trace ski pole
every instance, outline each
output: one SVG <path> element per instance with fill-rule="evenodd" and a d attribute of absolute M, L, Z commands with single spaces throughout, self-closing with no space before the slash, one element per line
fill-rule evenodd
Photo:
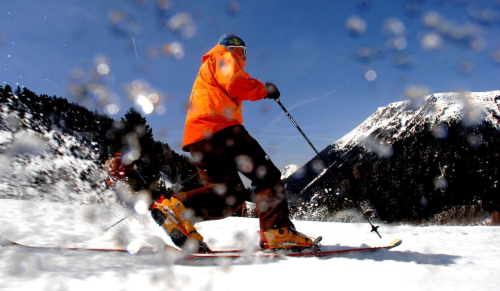
<path fill-rule="evenodd" d="M 105 232 L 109 231 L 109 230 L 123 221 L 132 215 L 134 213 L 130 213 L 132 214 L 127 215 L 109 227 L 105 230 Z M 145 184 L 146 186 L 147 184 L 145 180 L 140 173 L 136 167 L 134 165 L 134 169 Z"/>
<path fill-rule="evenodd" d="M 123 221 L 124 220 L 132 215 L 133 214 L 130 214 L 126 216 L 121 219 L 106 229 L 105 232 L 107 232 L 107 231 Z"/>
<path fill-rule="evenodd" d="M 134 169 L 136 173 L 137 173 L 144 183 L 146 186 L 147 184 L 147 183 L 137 168 L 137 167 L 135 164 L 133 168 Z"/>
<path fill-rule="evenodd" d="M 347 194 L 346 190 L 339 181 L 329 167 L 324 159 L 322 158 L 317 150 L 298 125 L 280 101 L 279 98 L 275 98 L 277 99 L 274 99 L 291 121 L 311 147 L 324 165 L 327 171 L 331 176 L 336 183 L 341 187 L 343 191 Z M 368 217 L 362 210 L 359 205 L 355 207 L 361 212 L 363 216 L 371 226 L 371 232 L 375 232 L 380 238 L 382 238 L 379 232 L 378 231 L 379 226 L 374 226 Z"/>

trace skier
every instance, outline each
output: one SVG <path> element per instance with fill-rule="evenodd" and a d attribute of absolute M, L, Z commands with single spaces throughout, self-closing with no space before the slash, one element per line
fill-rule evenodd
<path fill-rule="evenodd" d="M 126 178 L 127 172 L 129 172 L 129 170 L 122 162 L 121 158 L 122 154 L 120 153 L 115 153 L 115 155 L 107 160 L 104 166 L 105 171 L 108 173 L 108 178 L 106 182 L 106 187 L 111 187 L 115 185 L 117 181 Z"/>
<path fill-rule="evenodd" d="M 265 249 L 286 248 L 300 249 L 313 247 L 314 240 L 297 231 L 290 220 L 285 188 L 280 178 L 281 174 L 256 140 L 250 136 L 242 124 L 242 104 L 243 100 L 256 101 L 266 98 L 275 99 L 281 95 L 275 84 L 268 83 L 264 84 L 260 81 L 252 78 L 243 70 L 246 59 L 246 46 L 241 38 L 233 34 L 224 34 L 216 46 L 203 56 L 202 63 L 191 93 L 185 126 L 183 144 L 183 151 L 189 151 L 195 162 L 204 187 L 175 194 L 169 199 L 162 198 L 154 202 L 151 213 L 158 224 L 164 227 L 174 243 L 181 248 L 188 239 L 197 240 L 200 251 L 209 249 L 194 226 L 195 222 L 224 218 L 230 216 L 244 203 L 248 193 L 239 176 L 238 171 L 251 180 L 256 189 L 256 206 L 260 224 L 261 247 Z"/>

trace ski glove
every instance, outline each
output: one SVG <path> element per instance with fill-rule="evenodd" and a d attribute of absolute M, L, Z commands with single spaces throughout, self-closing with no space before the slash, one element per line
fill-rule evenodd
<path fill-rule="evenodd" d="M 266 86 L 268 93 L 266 97 L 264 98 L 268 99 L 272 99 L 275 100 L 279 98 L 280 97 L 280 93 L 277 87 L 273 84 L 269 82 L 266 82 Z"/>

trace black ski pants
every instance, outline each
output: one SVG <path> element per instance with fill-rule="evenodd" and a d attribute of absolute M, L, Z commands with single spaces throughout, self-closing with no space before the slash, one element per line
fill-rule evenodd
<path fill-rule="evenodd" d="M 289 212 L 285 188 L 281 180 L 281 174 L 269 157 L 255 139 L 251 137 L 244 127 L 239 125 L 226 128 L 203 140 L 188 146 L 191 154 L 196 163 L 199 174 L 204 187 L 172 195 L 178 199 L 188 208 L 193 210 L 196 217 L 202 220 L 213 220 L 227 217 L 233 214 L 245 201 L 249 196 L 248 190 L 244 186 L 238 172 L 241 173 L 251 181 L 256 193 L 255 201 L 261 229 L 288 227 L 291 223 L 289 219 Z"/>

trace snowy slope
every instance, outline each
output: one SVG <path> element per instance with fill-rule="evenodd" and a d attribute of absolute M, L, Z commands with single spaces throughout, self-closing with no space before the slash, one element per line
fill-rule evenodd
<path fill-rule="evenodd" d="M 55 128 L 49 131 L 42 129 L 40 133 L 30 129 L 29 119 L 22 121 L 13 113 L 9 113 L 5 107 L 0 116 L 2 121 L 0 128 L 0 198 L 29 199 L 34 200 L 76 202 L 85 204 L 98 202 L 103 203 L 111 203 L 116 202 L 116 195 L 111 191 L 105 190 L 105 182 L 106 178 L 97 160 L 98 152 L 94 144 L 84 139 L 82 135 L 70 135 L 62 133 L 59 129 Z M 27 124 L 28 128 L 21 127 L 21 123 Z"/>
<path fill-rule="evenodd" d="M 369 226 L 365 224 L 349 224 L 296 221 L 296 228 L 312 236 L 324 235 L 323 248 L 336 249 L 366 245 L 373 246 L 384 244 L 397 237 L 403 239 L 403 245 L 390 251 L 344 255 L 326 259 L 310 258 L 294 258 L 266 261 L 222 260 L 201 266 L 194 264 L 174 265 L 174 256 L 165 252 L 154 255 L 79 251 L 27 249 L 14 246 L 0 247 L 0 290 L 219 290 L 378 290 L 498 290 L 500 227 L 448 227 L 444 226 L 434 227 L 394 226 L 382 225 L 380 229 L 383 239 L 369 232 Z M 108 231 L 104 229 L 132 212 L 128 209 L 118 206 L 64 204 L 59 202 L 36 202 L 1 199 L 0 204 L 0 236 L 33 245 L 85 245 L 101 247 L 139 242 L 147 246 L 160 246 L 170 240 L 147 216 L 133 215 Z M 199 223 L 198 228 L 212 247 L 216 249 L 255 246 L 258 239 L 256 233 L 258 224 L 256 219 L 231 217 L 223 220 Z"/>

